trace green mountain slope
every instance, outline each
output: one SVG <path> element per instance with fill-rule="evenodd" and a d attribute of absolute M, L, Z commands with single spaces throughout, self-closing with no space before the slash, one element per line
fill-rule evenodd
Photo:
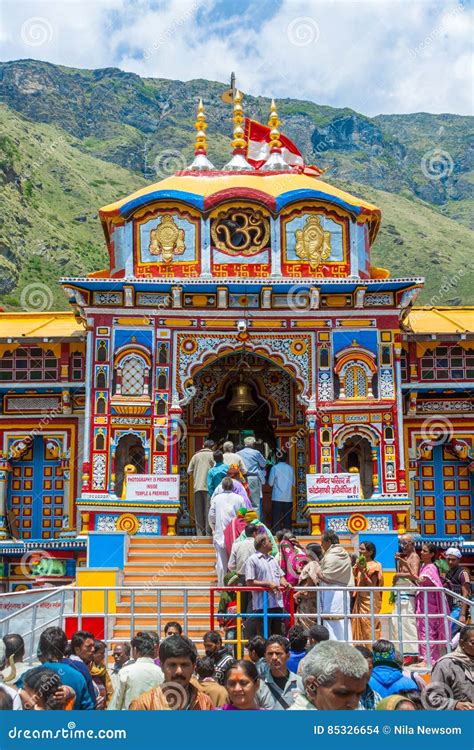
<path fill-rule="evenodd" d="M 219 99 L 224 85 L 202 80 L 187 82 L 147 79 L 114 69 L 92 71 L 71 69 L 35 61 L 0 63 L 0 90 L 5 106 L 0 109 L 0 183 L 3 189 L 0 210 L 0 290 L 4 307 L 34 306 L 23 290 L 32 283 L 48 285 L 47 302 L 62 309 L 67 305 L 55 280 L 61 276 L 77 275 L 104 267 L 107 260 L 97 208 L 189 164 L 192 160 L 195 110 L 197 96 L 203 96 L 208 118 L 209 157 L 217 167 L 229 160 L 231 124 L 230 109 Z M 376 203 L 383 211 L 382 229 L 374 247 L 374 262 L 399 276 L 424 275 L 428 284 L 420 302 L 451 304 L 472 303 L 473 294 L 470 280 L 472 233 L 467 226 L 472 219 L 472 167 L 470 131 L 473 118 L 423 114 L 369 118 L 351 111 L 288 99 L 277 101 L 284 132 L 296 142 L 308 161 L 330 167 L 324 179 Z M 268 115 L 268 99 L 245 97 L 245 111 L 249 116 L 265 121 Z"/>
<path fill-rule="evenodd" d="M 0 111 L 0 181 L 2 197 L 0 207 L 0 280 L 1 304 L 8 308 L 39 307 L 45 304 L 50 308 L 65 309 L 67 304 L 57 279 L 62 276 L 81 275 L 107 266 L 107 253 L 97 212 L 99 207 L 142 186 L 145 182 L 143 178 L 116 165 L 99 160 L 80 151 L 74 138 L 54 126 L 29 122 L 1 106 Z M 50 289 L 50 294 L 42 285 Z"/>

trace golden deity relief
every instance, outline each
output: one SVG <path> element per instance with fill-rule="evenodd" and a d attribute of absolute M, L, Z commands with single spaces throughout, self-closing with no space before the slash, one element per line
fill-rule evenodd
<path fill-rule="evenodd" d="M 300 260 L 309 262 L 311 269 L 315 269 L 321 262 L 330 258 L 331 252 L 331 233 L 322 229 L 320 218 L 314 215 L 308 217 L 303 229 L 296 230 L 295 235 L 296 240 L 295 249 L 297 255 Z"/>
<path fill-rule="evenodd" d="M 265 249 L 268 245 L 270 237 L 270 226 L 268 218 L 259 210 L 244 210 L 232 208 L 221 212 L 211 221 L 211 236 L 214 248 L 234 256 L 252 256 Z"/>
<path fill-rule="evenodd" d="M 161 217 L 160 222 L 155 229 L 150 231 L 150 237 L 149 250 L 152 255 L 161 255 L 164 262 L 169 264 L 175 257 L 183 254 L 185 250 L 185 231 L 177 226 L 172 215 L 166 214 Z"/>

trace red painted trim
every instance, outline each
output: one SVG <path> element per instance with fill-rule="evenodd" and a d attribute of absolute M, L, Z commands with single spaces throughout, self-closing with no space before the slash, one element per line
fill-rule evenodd
<path fill-rule="evenodd" d="M 215 207 L 221 203 L 232 200 L 241 199 L 253 200 L 265 206 L 269 210 L 274 212 L 276 209 L 276 198 L 262 191 L 248 188 L 235 187 L 220 191 L 204 198 L 204 210 L 207 211 Z"/>

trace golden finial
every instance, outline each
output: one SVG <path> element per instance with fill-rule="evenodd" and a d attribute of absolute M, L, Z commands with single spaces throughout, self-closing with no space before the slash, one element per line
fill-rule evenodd
<path fill-rule="evenodd" d="M 280 122 L 277 111 L 275 102 L 272 98 L 270 109 L 270 114 L 268 124 L 270 129 L 269 156 L 261 168 L 264 171 L 273 170 L 280 171 L 284 171 L 288 170 L 289 166 L 284 159 L 282 152 L 282 143 L 280 139 Z"/>
<path fill-rule="evenodd" d="M 196 121 L 194 125 L 197 132 L 196 134 L 195 147 L 195 155 L 202 154 L 207 154 L 207 144 L 205 131 L 208 126 L 206 122 L 206 117 L 202 100 L 200 97 L 198 104 Z"/>
<path fill-rule="evenodd" d="M 201 97 L 198 102 L 196 121 L 194 125 L 196 130 L 195 149 L 195 157 L 189 169 L 193 171 L 208 171 L 216 169 L 207 157 L 207 138 L 205 132 L 208 126 L 206 120 L 203 102 Z"/>
<path fill-rule="evenodd" d="M 238 89 L 235 94 L 233 106 L 233 119 L 234 125 L 232 145 L 235 154 L 245 149 L 246 143 L 243 125 L 244 121 L 243 108 L 241 103 L 243 98 L 241 93 Z"/>
<path fill-rule="evenodd" d="M 271 151 L 276 151 L 281 149 L 282 144 L 280 140 L 280 132 L 279 128 L 280 122 L 276 108 L 275 102 L 272 98 L 268 126 L 271 130 L 270 135 L 270 147 Z"/>
<path fill-rule="evenodd" d="M 247 144 L 243 127 L 244 121 L 243 107 L 241 103 L 243 98 L 241 92 L 236 90 L 233 100 L 233 123 L 234 123 L 232 144 L 233 154 L 232 160 L 224 166 L 224 170 L 240 171 L 241 170 L 252 170 L 252 166 L 247 161 L 245 157 Z"/>

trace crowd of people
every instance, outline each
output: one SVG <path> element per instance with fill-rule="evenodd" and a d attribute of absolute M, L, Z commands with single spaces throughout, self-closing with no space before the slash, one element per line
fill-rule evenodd
<path fill-rule="evenodd" d="M 217 586 L 222 589 L 216 618 L 220 629 L 206 632 L 200 645 L 191 640 L 177 621 L 166 623 L 163 633 L 148 631 L 134 632 L 130 642 L 113 643 L 109 654 L 108 645 L 87 631 L 78 631 L 69 638 L 60 627 L 48 627 L 40 634 L 35 663 L 25 661 L 25 644 L 20 634 L 7 634 L 0 642 L 0 709 L 27 710 L 379 710 L 474 709 L 474 626 L 470 621 L 471 583 L 459 549 L 451 546 L 442 556 L 434 545 L 423 542 L 419 555 L 412 535 L 402 535 L 395 559 L 393 641 L 383 637 L 381 620 L 383 572 L 373 540 L 361 541 L 358 552 L 350 556 L 335 532 L 327 528 L 319 542 L 303 546 L 289 529 L 294 472 L 281 454 L 267 477 L 272 490 L 272 530 L 259 519 L 262 488 L 268 466 L 253 437 L 246 437 L 244 447 L 236 453 L 230 440 L 219 451 L 210 440 L 192 458 L 187 471 L 193 475 L 195 520 L 198 535 L 212 534 L 216 555 Z M 240 659 L 242 643 L 246 643 L 246 658 Z"/>
<path fill-rule="evenodd" d="M 274 634 L 265 639 L 260 634 L 249 638 L 246 659 L 235 659 L 232 647 L 224 645 L 220 632 L 210 631 L 204 635 L 200 656 L 196 644 L 184 634 L 180 622 L 166 623 L 162 640 L 157 632 L 138 632 L 127 642 L 113 644 L 110 665 L 105 644 L 86 631 L 78 631 L 69 639 L 60 627 L 48 627 L 41 633 L 37 651 L 37 665 L 26 664 L 24 639 L 18 634 L 6 635 L 0 642 L 0 710 L 365 710 L 474 710 L 474 625 L 465 625 L 460 629 L 458 648 L 438 659 L 430 677 L 407 668 L 391 641 L 379 639 L 368 648 L 330 639 L 329 629 L 321 625 L 294 625 L 285 636 Z"/>

